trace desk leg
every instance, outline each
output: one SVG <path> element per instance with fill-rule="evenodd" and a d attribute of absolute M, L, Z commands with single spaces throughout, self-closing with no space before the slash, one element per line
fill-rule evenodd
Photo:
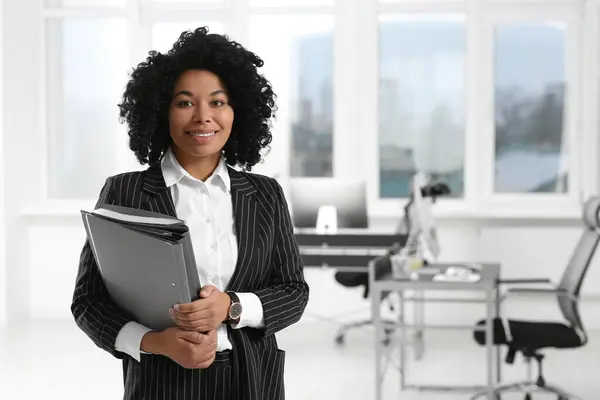
<path fill-rule="evenodd" d="M 501 346 L 496 346 L 496 384 L 502 383 L 502 353 Z M 495 291 L 495 296 L 494 300 L 495 304 L 495 317 L 498 318 L 501 316 L 500 290 L 498 285 Z"/>
<path fill-rule="evenodd" d="M 495 309 L 496 287 L 492 290 L 486 290 L 486 353 L 487 375 L 487 396 L 488 400 L 494 400 L 494 396 L 492 392 L 494 382 L 493 373 L 494 366 L 493 341 L 493 320 Z"/>
<path fill-rule="evenodd" d="M 382 327 L 380 311 L 381 291 L 374 285 L 372 285 L 371 290 L 372 312 L 373 323 L 375 331 L 375 372 L 375 400 L 382 400 L 382 385 L 383 381 L 382 361 Z"/>
<path fill-rule="evenodd" d="M 414 335 L 414 339 L 415 359 L 418 361 L 422 359 L 424 355 L 425 348 L 424 341 L 424 310 L 425 306 L 424 297 L 425 296 L 424 291 L 415 291 L 414 294 L 415 298 L 419 300 L 414 302 L 414 317 L 416 328 Z"/>
<path fill-rule="evenodd" d="M 399 301 L 399 315 L 398 326 L 400 330 L 399 348 L 399 352 L 400 378 L 399 376 L 400 384 L 400 391 L 403 391 L 405 387 L 406 365 L 406 343 L 407 337 L 405 325 L 405 310 L 404 291 L 398 291 Z"/>

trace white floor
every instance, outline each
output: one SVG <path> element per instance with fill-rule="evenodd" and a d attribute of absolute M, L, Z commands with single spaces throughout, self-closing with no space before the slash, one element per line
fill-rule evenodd
<path fill-rule="evenodd" d="M 119 362 L 93 345 L 91 341 L 69 321 L 36 322 L 27 327 L 0 330 L 0 399 L 15 400 L 39 399 L 44 400 L 101 400 L 122 398 L 122 376 Z M 304 322 L 278 334 L 279 346 L 287 351 L 286 378 L 286 400 L 329 399 L 366 400 L 374 398 L 374 342 L 372 329 L 368 328 L 353 331 L 347 336 L 345 347 L 334 345 L 335 325 L 327 322 Z M 411 361 L 408 377 L 409 383 L 473 385 L 482 384 L 485 380 L 484 351 L 475 345 L 468 331 L 432 331 L 427 333 L 425 358 L 417 362 Z M 600 381 L 597 376 L 600 369 L 600 333 L 593 333 L 589 344 L 584 348 L 572 351 L 548 351 L 545 372 L 547 380 L 577 394 L 585 400 L 597 400 L 600 395 Z M 466 400 L 469 396 L 465 393 L 453 393 L 405 391 L 399 394 L 397 375 L 390 369 L 385 384 L 385 399 L 420 400 Z M 525 370 L 517 358 L 515 365 L 503 368 L 506 381 L 523 378 Z M 510 395 L 502 399 L 522 399 L 522 396 Z M 533 399 L 557 399 L 553 397 L 540 395 Z"/>

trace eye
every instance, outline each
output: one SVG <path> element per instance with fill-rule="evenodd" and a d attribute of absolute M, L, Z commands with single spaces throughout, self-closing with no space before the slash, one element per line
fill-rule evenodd
<path fill-rule="evenodd" d="M 214 100 L 212 103 L 212 105 L 218 107 L 222 106 L 226 104 L 224 101 L 220 100 Z"/>
<path fill-rule="evenodd" d="M 182 100 L 176 103 L 177 107 L 181 107 L 181 108 L 185 107 L 189 107 L 193 105 L 191 101 L 187 100 Z"/>

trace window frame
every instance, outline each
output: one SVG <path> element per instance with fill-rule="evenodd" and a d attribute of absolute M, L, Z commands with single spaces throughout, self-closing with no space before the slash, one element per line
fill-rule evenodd
<path fill-rule="evenodd" d="M 127 14 L 126 9 L 114 8 L 108 13 L 101 12 L 99 16 L 95 10 L 82 9 L 76 13 L 70 8 L 65 16 L 53 11 L 42 20 L 41 29 L 43 33 L 40 48 L 41 52 L 40 59 L 40 83 L 41 101 L 40 110 L 42 131 L 44 132 L 42 143 L 43 150 L 41 164 L 39 165 L 44 201 L 53 204 L 62 203 L 66 205 L 76 205 L 91 200 L 87 198 L 58 198 L 50 196 L 50 178 L 48 172 L 49 164 L 50 136 L 55 130 L 62 131 L 63 122 L 59 114 L 52 115 L 51 110 L 53 106 L 55 111 L 61 111 L 64 105 L 52 106 L 49 101 L 51 93 L 63 100 L 62 87 L 61 82 L 48 82 L 48 54 L 53 50 L 48 48 L 48 30 L 50 23 L 73 19 L 109 19 L 122 18 L 129 34 L 128 47 L 128 56 L 127 65 L 131 64 L 132 58 L 132 43 L 135 43 L 135 32 L 131 27 L 130 21 L 134 17 Z M 123 140 L 114 142 L 114 151 L 119 160 L 117 168 L 140 169 L 141 165 L 133 163 L 134 157 L 127 147 L 126 130 L 123 126 Z"/>
<path fill-rule="evenodd" d="M 162 3 L 149 0 L 128 0 L 127 7 L 62 7 L 47 7 L 43 4 L 41 10 L 43 28 L 49 20 L 75 18 L 106 18 L 115 17 L 126 18 L 129 31 L 129 57 L 128 61 L 131 66 L 135 65 L 147 56 L 147 49 L 151 48 L 153 24 L 161 22 L 179 22 L 199 20 L 216 21 L 221 23 L 232 39 L 242 42 L 249 36 L 249 21 L 252 16 L 263 15 L 295 15 L 310 14 L 331 15 L 334 21 L 334 52 L 341 53 L 339 43 L 335 38 L 342 36 L 337 33 L 337 13 L 345 11 L 337 3 L 333 6 L 310 6 L 250 7 L 248 0 L 224 0 L 220 2 L 194 3 L 177 2 L 169 3 Z M 43 196 L 41 202 L 41 206 L 61 210 L 73 208 L 78 209 L 80 204 L 88 203 L 93 199 L 85 198 L 60 198 L 50 197 L 49 188 L 49 177 L 47 172 L 49 140 L 52 128 L 47 122 L 49 118 L 56 118 L 50 115 L 47 99 L 48 91 L 57 89 L 50 87 L 46 75 L 46 53 L 52 50 L 46 48 L 45 29 L 41 45 L 40 81 L 42 123 L 43 128 L 43 159 L 39 166 Z M 289 177 L 290 129 L 279 129 L 283 135 L 277 143 L 273 142 L 272 147 L 284 152 L 283 157 L 287 164 L 278 174 L 280 181 L 285 182 Z M 133 157 L 123 154 L 117 168 L 121 170 L 137 170 L 145 168 L 138 164 Z M 115 143 L 115 151 L 121 153 L 129 153 L 123 142 Z M 340 170 L 339 162 L 334 161 L 333 170 Z M 334 123 L 334 138 L 340 136 L 335 133 L 336 127 Z M 340 71 L 342 66 L 334 61 Z M 338 155 L 344 154 L 342 146 L 342 152 L 337 151 Z M 197 13 L 202 13 L 201 18 L 197 17 Z"/>
<path fill-rule="evenodd" d="M 370 43 L 364 43 L 363 52 L 367 53 L 364 63 L 363 74 L 370 77 L 369 82 L 369 89 L 365 90 L 366 96 L 366 102 L 373 105 L 364 111 L 365 126 L 378 126 L 378 100 L 379 94 L 377 89 L 379 85 L 379 15 L 386 13 L 444 14 L 453 13 L 467 13 L 465 20 L 465 93 L 465 109 L 470 111 L 470 89 L 473 84 L 473 80 L 468 79 L 468 73 L 472 67 L 475 52 L 471 50 L 474 44 L 470 39 L 473 22 L 478 22 L 468 17 L 468 13 L 473 11 L 471 6 L 464 2 L 456 2 L 448 1 L 420 3 L 404 1 L 395 3 L 376 4 L 369 0 L 360 0 L 365 10 L 363 15 L 368 14 L 370 18 L 365 31 L 370 31 L 369 38 Z M 368 193 L 368 211 L 370 216 L 377 219 L 382 218 L 398 218 L 402 216 L 406 198 L 381 198 L 379 183 L 380 164 L 379 155 L 379 132 L 377 132 L 369 143 L 366 158 L 367 171 L 364 177 L 367 181 Z M 467 165 L 473 157 L 477 157 L 475 138 L 470 127 L 474 122 L 467 112 L 465 116 L 464 148 L 465 156 L 465 175 L 464 194 L 462 199 L 444 199 L 437 202 L 435 209 L 436 215 L 441 216 L 451 215 L 458 216 L 467 214 L 472 207 L 471 203 L 473 198 L 475 183 L 470 169 Z"/>
<path fill-rule="evenodd" d="M 582 135 L 578 135 L 578 127 L 581 123 L 581 85 L 579 69 L 581 65 L 579 45 L 581 34 L 574 7 L 567 5 L 544 6 L 543 11 L 539 5 L 524 7 L 516 14 L 514 8 L 506 5 L 493 5 L 486 10 L 483 36 L 487 44 L 484 48 L 483 58 L 486 62 L 484 83 L 481 87 L 482 101 L 488 111 L 484 113 L 486 117 L 483 125 L 484 151 L 487 162 L 483 163 L 480 192 L 481 203 L 484 208 L 495 209 L 507 207 L 539 208 L 554 212 L 565 207 L 578 207 L 583 200 L 582 194 L 581 175 L 582 168 L 581 147 Z M 541 23 L 551 21 L 565 24 L 565 82 L 567 88 L 564 101 L 564 126 L 568 149 L 568 191 L 564 193 L 520 193 L 512 194 L 498 193 L 494 192 L 495 128 L 495 81 L 494 66 L 495 44 L 495 28 L 497 24 L 512 23 Z"/>
<path fill-rule="evenodd" d="M 37 0 L 23 0 L 23 10 L 36 10 L 44 28 L 46 18 L 126 16 L 131 32 L 129 43 L 132 66 L 146 56 L 147 43 L 151 38 L 151 23 L 159 11 L 173 10 L 160 16 L 159 20 L 179 21 L 186 10 L 205 11 L 210 15 L 200 18 L 209 20 L 211 16 L 223 15 L 221 21 L 232 38 L 246 38 L 248 30 L 248 17 L 255 14 L 334 13 L 333 102 L 334 106 L 333 173 L 334 177 L 357 177 L 367 180 L 369 215 L 375 218 L 395 218 L 401 216 L 405 199 L 379 199 L 378 118 L 378 16 L 380 12 L 407 12 L 430 13 L 467 12 L 465 83 L 465 171 L 464 197 L 460 199 L 440 199 L 434 211 L 439 217 L 456 218 L 570 218 L 579 215 L 581 202 L 585 197 L 598 192 L 600 139 L 597 135 L 599 123 L 597 115 L 600 80 L 598 67 L 600 49 L 596 49 L 599 38 L 600 1 L 556 0 L 530 0 L 526 3 L 509 0 L 421 1 L 415 0 L 401 0 L 396 3 L 378 3 L 374 0 L 336 1 L 334 6 L 250 7 L 246 0 L 224 0 L 218 3 L 192 4 L 183 3 L 161 4 L 146 0 L 128 0 L 127 7 L 51 8 Z M 567 67 L 571 74 L 580 74 L 572 89 L 568 107 L 570 120 L 568 125 L 571 132 L 582 132 L 579 136 L 572 134 L 568 143 L 578 143 L 570 149 L 569 160 L 580 160 L 569 172 L 577 187 L 567 199 L 548 198 L 541 207 L 537 195 L 502 196 L 485 194 L 486 176 L 478 166 L 486 165 L 489 172 L 493 165 L 493 158 L 477 150 L 482 145 L 489 147 L 495 138 L 490 133 L 490 122 L 494 119 L 485 106 L 493 94 L 493 81 L 490 77 L 491 59 L 484 51 L 492 42 L 490 24 L 493 12 L 499 12 L 502 17 L 511 20 L 529 16 L 539 17 L 549 15 L 571 19 L 577 32 L 568 36 Z M 76 214 L 83 204 L 92 204 L 96 199 L 52 199 L 48 197 L 46 81 L 45 35 L 41 35 L 31 48 L 41 50 L 38 81 L 40 103 L 36 111 L 36 125 L 40 127 L 41 141 L 37 147 L 42 156 L 35 159 L 39 180 L 29 192 L 42 194 L 37 202 L 25 206 L 22 213 L 37 215 Z M 129 163 L 122 169 L 141 168 L 139 164 Z M 289 174 L 278 178 L 285 187 Z M 23 15 L 23 23 L 30 23 L 31 15 Z M 487 135 L 478 135 L 487 129 Z M 586 86 L 584 82 L 595 82 Z"/>
<path fill-rule="evenodd" d="M 583 98 L 591 99 L 591 94 L 586 95 L 583 74 L 598 83 L 598 71 L 585 71 L 582 55 L 586 46 L 584 38 L 594 41 L 589 32 L 593 28 L 597 29 L 598 22 L 585 22 L 579 2 L 567 1 L 550 2 L 532 1 L 526 4 L 500 1 L 496 3 L 472 0 L 467 3 L 433 2 L 417 5 L 406 1 L 372 8 L 377 22 L 377 11 L 390 13 L 401 12 L 443 13 L 457 11 L 467 12 L 466 26 L 465 83 L 465 151 L 464 170 L 465 175 L 464 196 L 459 199 L 439 199 L 433 212 L 440 218 L 560 218 L 578 216 L 585 197 L 598 192 L 598 175 L 594 160 L 598 153 L 598 138 L 584 132 L 597 132 L 597 122 L 589 121 L 593 113 L 589 104 L 586 111 L 580 106 Z M 534 22 L 550 19 L 557 22 L 563 22 L 567 25 L 565 77 L 569 89 L 565 101 L 565 116 L 569 150 L 569 191 L 565 194 L 498 194 L 493 192 L 494 143 L 495 139 L 494 86 L 494 24 L 501 22 Z M 402 207 L 407 199 L 385 199 L 379 197 L 378 134 L 375 143 L 370 146 L 367 178 L 369 187 L 369 214 L 377 218 L 396 217 L 403 215 Z M 374 61 L 370 67 L 371 85 L 378 87 L 378 66 Z M 371 107 L 368 112 L 371 121 L 377 121 L 377 107 Z M 369 99 L 377 102 L 376 91 Z M 373 60 L 379 61 L 378 54 L 370 55 Z M 376 23 L 368 29 L 377 30 Z M 587 130 L 579 134 L 583 128 L 587 126 Z M 377 46 L 376 40 L 370 45 Z"/>

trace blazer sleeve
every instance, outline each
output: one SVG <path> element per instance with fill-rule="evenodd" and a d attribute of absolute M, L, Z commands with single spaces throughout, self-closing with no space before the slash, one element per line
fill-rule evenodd
<path fill-rule="evenodd" d="M 306 307 L 309 297 L 309 287 L 304 278 L 303 265 L 293 231 L 293 226 L 282 187 L 272 178 L 273 191 L 275 195 L 275 217 L 274 221 L 275 235 L 274 245 L 271 258 L 272 268 L 267 286 L 254 292 L 262 302 L 265 327 L 259 331 L 265 336 L 275 333 L 300 320 Z"/>
<path fill-rule="evenodd" d="M 80 258 L 71 307 L 71 311 L 77 325 L 97 346 L 120 359 L 124 358 L 125 353 L 115 350 L 116 337 L 123 326 L 131 320 L 128 316 L 113 303 L 109 296 L 101 276 L 88 240 L 86 239 Z M 109 177 L 105 183 L 95 207 L 101 204 L 114 204 L 114 190 L 112 181 Z"/>

